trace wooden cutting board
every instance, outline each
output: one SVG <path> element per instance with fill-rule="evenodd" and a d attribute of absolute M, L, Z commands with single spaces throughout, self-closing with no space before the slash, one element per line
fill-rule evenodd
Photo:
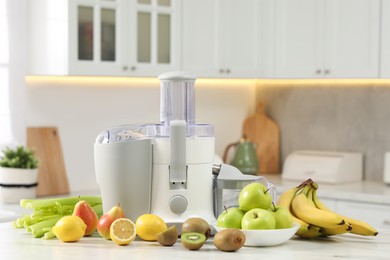
<path fill-rule="evenodd" d="M 27 146 L 35 151 L 35 155 L 37 156 L 39 161 L 38 184 L 36 192 L 36 196 L 45 196 L 63 194 L 69 194 L 69 187 L 61 144 L 57 127 L 31 127 L 27 129 Z"/>
<path fill-rule="evenodd" d="M 280 173 L 280 154 L 279 150 L 280 140 L 280 133 L 278 125 L 271 119 L 265 114 L 264 105 L 260 101 L 257 105 L 256 113 L 246 118 L 243 124 L 243 136 L 257 145 L 257 156 L 259 163 L 259 174 L 272 173 Z"/>

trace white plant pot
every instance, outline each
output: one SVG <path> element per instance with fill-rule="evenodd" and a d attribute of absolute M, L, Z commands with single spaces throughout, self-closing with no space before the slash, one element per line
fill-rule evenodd
<path fill-rule="evenodd" d="M 0 199 L 5 203 L 19 203 L 21 199 L 31 199 L 36 198 L 36 190 L 38 173 L 38 169 L 24 169 L 12 168 L 0 167 Z"/>

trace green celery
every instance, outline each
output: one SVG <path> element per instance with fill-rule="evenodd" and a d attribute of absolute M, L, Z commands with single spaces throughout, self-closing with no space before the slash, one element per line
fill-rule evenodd
<path fill-rule="evenodd" d="M 29 228 L 32 232 L 35 231 L 40 230 L 47 227 L 51 227 L 55 225 L 58 220 L 62 218 L 62 216 L 56 215 L 58 216 L 54 216 L 51 218 L 29 226 Z"/>
<path fill-rule="evenodd" d="M 21 200 L 20 205 L 25 208 L 30 209 L 35 209 L 42 208 L 51 207 L 59 205 L 74 205 L 81 200 L 85 200 L 86 201 L 92 206 L 98 204 L 102 204 L 101 197 L 97 196 L 80 196 L 78 197 L 57 198 L 51 199 L 47 199 L 29 200 L 25 201 Z"/>
<path fill-rule="evenodd" d="M 42 238 L 43 239 L 47 240 L 50 239 L 54 238 L 55 236 L 55 235 L 51 230 L 45 233 L 44 234 Z"/>
<path fill-rule="evenodd" d="M 94 211 L 98 216 L 99 219 L 102 215 L 103 213 L 103 211 L 102 204 L 99 204 L 92 207 L 92 208 Z"/>

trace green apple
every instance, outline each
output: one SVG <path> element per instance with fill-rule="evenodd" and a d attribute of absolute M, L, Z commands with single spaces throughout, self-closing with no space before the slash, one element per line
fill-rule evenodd
<path fill-rule="evenodd" d="M 225 210 L 218 216 L 217 221 L 217 226 L 219 227 L 230 228 L 234 228 L 241 229 L 241 222 L 244 215 L 244 213 L 241 209 L 234 207 L 230 207 L 232 208 L 225 208 Z"/>
<path fill-rule="evenodd" d="M 242 219 L 242 224 L 241 222 L 242 229 L 250 229 L 248 230 L 257 229 L 275 229 L 276 224 L 274 216 L 272 212 L 265 209 L 255 208 L 245 213 Z"/>
<path fill-rule="evenodd" d="M 241 191 L 239 195 L 239 199 L 238 200 L 240 209 L 241 209 L 245 212 L 255 208 L 268 209 L 270 208 L 272 202 L 272 198 L 270 193 L 269 190 L 261 183 L 255 182 L 245 186 Z"/>
<path fill-rule="evenodd" d="M 273 205 L 272 209 L 271 210 L 274 216 L 276 224 L 275 228 L 277 229 L 290 228 L 293 226 L 293 218 L 289 210 L 284 207 L 282 207 L 278 205 Z"/>

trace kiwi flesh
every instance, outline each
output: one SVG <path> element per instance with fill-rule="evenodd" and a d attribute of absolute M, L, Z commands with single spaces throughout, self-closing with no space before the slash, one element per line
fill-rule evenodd
<path fill-rule="evenodd" d="M 182 233 L 195 232 L 204 234 L 207 240 L 210 236 L 211 234 L 210 224 L 209 226 L 208 222 L 201 218 L 197 217 L 193 217 L 188 219 L 182 224 Z"/>
<path fill-rule="evenodd" d="M 238 229 L 232 228 L 228 228 L 216 233 L 214 237 L 214 244 L 219 250 L 227 252 L 231 252 L 235 251 L 239 249 L 244 245 L 245 241 L 246 238 L 244 233 Z"/>
<path fill-rule="evenodd" d="M 166 229 L 158 234 L 157 234 L 156 238 L 159 243 L 164 246 L 171 246 L 175 244 L 178 238 L 178 231 L 176 226 L 174 225 Z"/>
<path fill-rule="evenodd" d="M 187 233 L 182 233 L 181 238 L 181 242 L 185 248 L 186 248 L 190 250 L 199 250 L 203 245 L 206 240 L 206 236 L 204 234 L 195 232 L 189 232 Z"/>

